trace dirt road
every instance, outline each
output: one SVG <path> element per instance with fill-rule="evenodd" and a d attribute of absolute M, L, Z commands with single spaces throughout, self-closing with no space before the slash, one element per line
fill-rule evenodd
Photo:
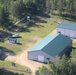
<path fill-rule="evenodd" d="M 40 67 L 44 65 L 45 64 L 33 61 L 27 59 L 27 52 L 25 51 L 19 55 L 15 56 L 8 56 L 6 59 L 6 60 L 14 62 L 19 64 L 25 66 L 29 67 L 32 71 L 33 75 L 34 75 L 35 71 Z"/>

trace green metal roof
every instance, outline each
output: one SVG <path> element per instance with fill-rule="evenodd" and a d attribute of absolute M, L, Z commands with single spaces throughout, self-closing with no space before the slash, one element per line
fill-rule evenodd
<path fill-rule="evenodd" d="M 58 28 L 63 28 L 67 29 L 76 30 L 76 24 L 75 23 L 65 22 L 61 22 L 58 26 Z"/>
<path fill-rule="evenodd" d="M 8 40 L 14 40 L 12 41 L 18 40 L 16 38 L 8 37 Z"/>
<path fill-rule="evenodd" d="M 65 47 L 69 45 L 72 41 L 70 38 L 58 33 L 57 34 L 51 35 L 46 36 L 44 39 L 37 44 L 35 45 L 37 46 L 35 46 L 27 52 L 35 51 L 39 51 L 40 50 L 50 55 L 55 56 L 57 55 L 65 49 Z"/>
<path fill-rule="evenodd" d="M 51 36 L 49 35 L 42 40 L 29 51 L 41 50 L 44 46 L 45 47 L 49 42 L 50 44 L 50 40 L 51 42 L 58 34 Z"/>

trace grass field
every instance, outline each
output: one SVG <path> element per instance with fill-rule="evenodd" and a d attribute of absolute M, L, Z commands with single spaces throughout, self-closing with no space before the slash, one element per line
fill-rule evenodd
<path fill-rule="evenodd" d="M 38 40 L 43 38 L 52 32 L 57 26 L 59 21 L 67 21 L 62 18 L 61 17 L 52 15 L 53 16 L 48 17 L 50 18 L 46 17 L 40 17 L 40 16 L 34 20 L 31 20 L 35 23 L 31 23 L 30 26 L 25 26 L 25 29 L 21 32 L 13 32 L 9 31 L 14 34 L 14 33 L 18 33 L 21 37 L 22 38 L 18 38 L 18 39 L 21 44 L 16 44 L 8 43 L 7 39 L 6 37 L 4 42 L 0 42 L 0 45 L 2 49 L 6 49 L 13 52 L 13 53 L 18 54 L 23 51 L 28 49 L 32 47 Z M 11 62 L 4 61 L 0 61 L 0 68 L 4 68 L 3 67 L 11 72 L 14 72 L 9 75 L 18 75 L 18 73 L 21 75 L 31 75 L 31 74 L 24 72 L 19 71 L 17 70 L 13 70 L 18 68 L 24 70 L 29 69 L 27 67 L 21 66 L 17 64 L 15 65 L 18 67 L 13 67 Z M 75 44 L 72 45 L 75 46 L 76 46 L 76 42 Z M 22 24 L 21 22 L 19 25 Z M 1 28 L 0 30 L 2 30 Z"/>
<path fill-rule="evenodd" d="M 76 43 L 73 43 L 73 47 L 75 47 L 76 49 Z"/>
<path fill-rule="evenodd" d="M 25 30 L 22 32 L 13 32 L 11 33 L 16 33 L 20 34 L 21 38 L 18 38 L 18 39 L 21 44 L 21 45 L 14 44 L 8 43 L 7 39 L 4 43 L 0 43 L 0 46 L 4 48 L 12 51 L 17 54 L 18 53 L 24 51 L 22 50 L 27 50 L 28 47 L 29 49 L 29 42 L 31 46 L 32 45 L 35 44 L 38 40 L 39 38 L 43 38 L 44 37 L 50 33 L 51 33 L 51 31 L 55 29 L 57 26 L 57 24 L 59 20 L 58 18 L 60 17 L 57 16 L 52 16 L 52 18 L 39 17 L 41 21 L 40 23 L 39 21 L 37 22 L 36 20 L 35 25 L 33 24 L 30 25 L 30 27 L 25 27 Z M 36 38 L 38 39 L 35 39 Z"/>
<path fill-rule="evenodd" d="M 18 33 L 21 37 L 22 38 L 18 38 L 18 39 L 21 44 L 16 44 L 8 43 L 7 38 L 4 43 L 0 43 L 0 46 L 4 48 L 5 49 L 10 50 L 17 54 L 20 52 L 24 51 L 25 50 L 26 50 L 34 45 L 39 39 L 40 37 L 42 39 L 43 38 L 53 31 L 57 26 L 59 21 L 66 21 L 64 19 L 60 17 L 55 15 L 56 16 L 53 15 L 49 17 L 39 16 L 35 17 L 32 21 L 34 22 L 29 24 L 31 25 L 29 26 L 25 26 L 25 29 L 21 32 L 10 32 L 14 34 L 14 33 Z M 22 24 L 21 22 L 19 25 Z"/>
<path fill-rule="evenodd" d="M 20 41 L 21 45 L 17 44 L 8 43 L 7 38 L 4 39 L 6 40 L 2 43 L 1 41 L 0 44 L 0 45 L 2 49 L 6 49 L 10 51 L 13 51 L 13 53 L 18 54 L 23 51 L 28 49 L 28 48 L 32 46 L 41 38 L 42 39 L 43 38 L 50 33 L 51 33 L 51 31 L 55 29 L 57 25 L 57 21 L 54 19 L 58 17 L 55 17 L 51 18 L 53 19 L 47 18 L 40 17 L 41 20 L 44 21 L 44 22 L 36 22 L 34 26 L 34 24 L 31 24 L 31 27 L 28 27 L 26 26 L 24 31 L 22 32 L 10 32 L 13 33 L 17 33 L 22 37 L 17 39 Z M 17 68 L 23 70 L 23 71 L 27 69 L 29 68 L 22 66 L 21 66 L 17 64 L 15 65 L 18 67 L 13 67 L 12 64 L 12 62 L 2 61 L 0 61 L 0 68 L 4 68 L 9 71 L 6 72 L 6 75 L 8 75 L 8 73 L 11 75 L 20 75 L 18 74 L 23 75 L 32 75 L 30 73 L 22 72 L 22 71 L 18 71 Z M 45 22 L 46 21 L 46 24 Z"/>
<path fill-rule="evenodd" d="M 8 73 L 11 75 L 18 75 L 16 74 L 20 75 L 18 74 L 23 75 L 31 75 L 31 71 L 28 67 L 22 66 L 19 65 L 15 63 L 15 66 L 12 65 L 12 62 L 5 61 L 1 61 L 0 59 L 0 69 L 3 69 L 7 70 L 6 75 L 8 75 Z M 1 70 L 0 71 L 1 74 Z M 3 74 L 2 73 L 2 75 L 3 75 Z M 5 74 L 4 73 L 4 75 L 5 75 Z"/>

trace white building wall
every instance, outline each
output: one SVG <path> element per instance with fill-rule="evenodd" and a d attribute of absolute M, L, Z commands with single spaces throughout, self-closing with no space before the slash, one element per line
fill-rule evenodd
<path fill-rule="evenodd" d="M 71 38 L 76 38 L 76 31 L 75 30 L 71 30 L 67 29 L 57 28 L 57 32 L 61 32 L 60 33 L 67 36 Z"/>
<path fill-rule="evenodd" d="M 44 60 L 45 58 L 44 62 L 47 62 L 48 60 L 48 59 L 52 61 L 54 61 L 55 58 L 53 56 L 49 55 L 46 53 L 42 51 L 31 51 L 29 52 L 28 53 L 28 59 L 38 61 L 38 55 L 44 56 Z"/>

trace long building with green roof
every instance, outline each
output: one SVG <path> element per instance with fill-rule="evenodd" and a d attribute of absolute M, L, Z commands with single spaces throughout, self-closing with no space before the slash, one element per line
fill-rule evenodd
<path fill-rule="evenodd" d="M 76 38 L 76 23 L 66 22 L 61 22 L 59 25 L 58 23 L 57 32 L 61 32 L 60 33 L 67 36 L 71 38 Z"/>
<path fill-rule="evenodd" d="M 47 36 L 43 39 L 41 41 L 28 51 L 28 59 L 29 59 L 42 62 L 47 62 L 48 59 L 53 61 L 55 57 L 55 56 L 62 55 L 65 53 L 71 48 L 72 44 L 72 40 L 68 37 L 58 33 L 57 34 L 49 35 Z"/>

